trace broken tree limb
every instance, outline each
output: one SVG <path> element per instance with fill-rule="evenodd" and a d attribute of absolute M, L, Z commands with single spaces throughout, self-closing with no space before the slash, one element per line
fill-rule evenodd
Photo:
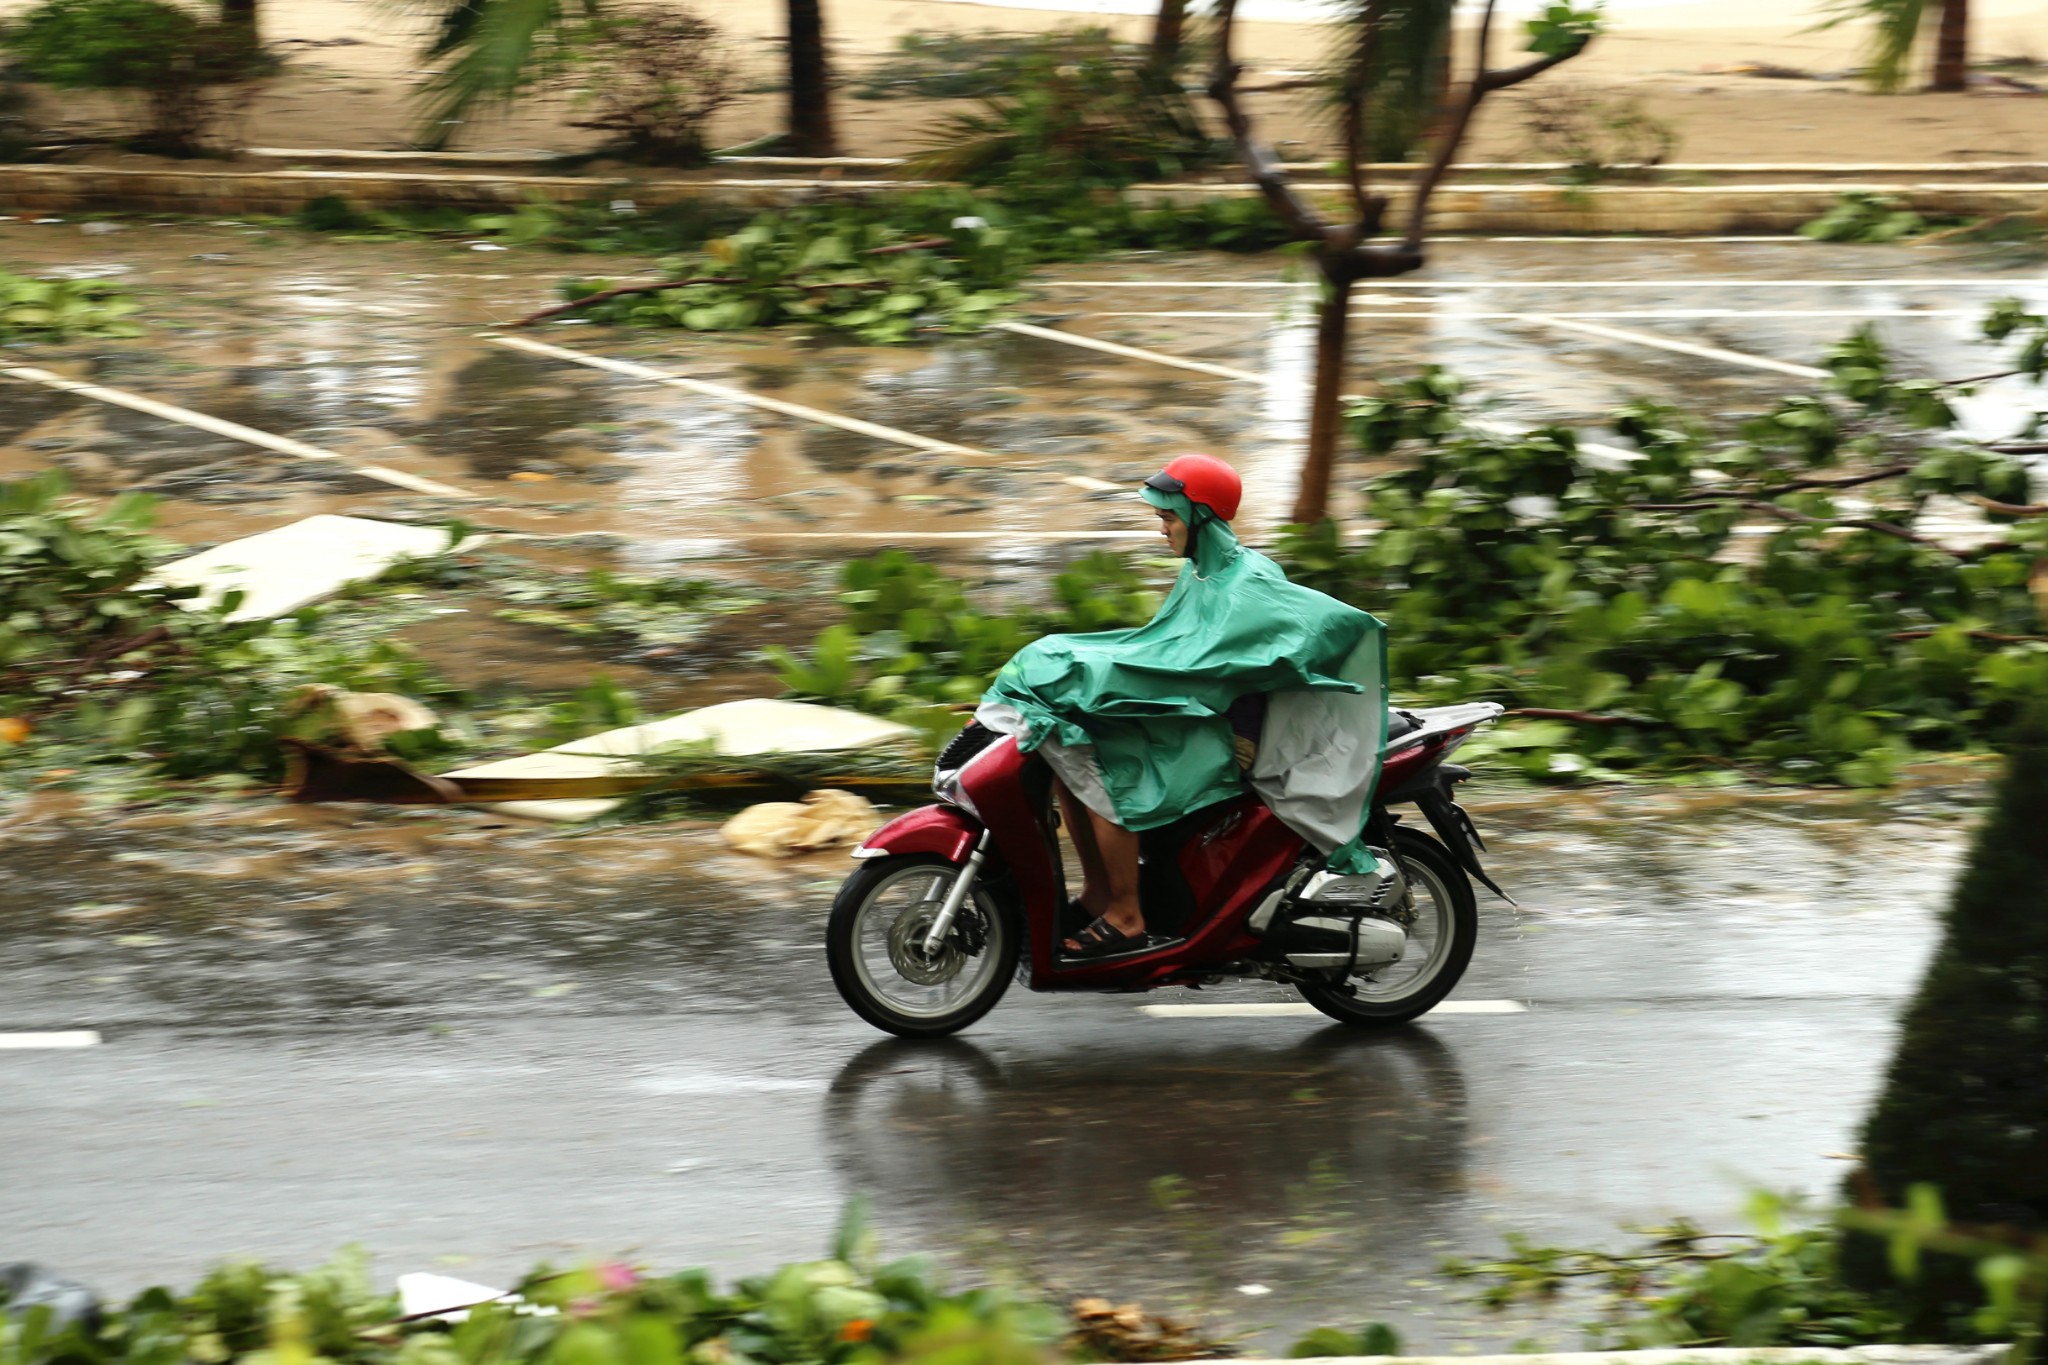
<path fill-rule="evenodd" d="M 683 279 L 636 283 L 614 287 L 539 310 L 505 325 L 509 328 L 523 327 L 572 311 L 624 296 L 655 293 L 698 285 L 739 284 L 748 282 L 738 277 L 693 277 Z M 820 291 L 838 288 L 870 288 L 886 286 L 886 281 L 866 279 L 810 283 L 788 282 L 780 286 L 807 291 Z"/>
<path fill-rule="evenodd" d="M 1971 629 L 1962 632 L 1967 638 L 1999 644 L 2020 643 L 2048 643 L 2048 635 L 2018 635 Z M 1895 632 L 1887 637 L 1893 640 L 1909 640 L 1929 638 L 1942 633 L 1939 629 L 1929 628 Z"/>
<path fill-rule="evenodd" d="M 2034 504 L 2014 504 L 1998 501 L 1982 495 L 1969 495 L 1968 501 L 1987 511 L 2002 515 L 2017 516 L 2033 516 L 2048 515 L 2048 505 Z"/>
<path fill-rule="evenodd" d="M 745 282 L 738 277 L 720 276 L 633 283 L 610 288 L 538 310 L 506 325 L 514 328 L 527 326 L 572 311 L 621 297 L 660 292 L 670 289 L 707 284 L 736 284 Z"/>

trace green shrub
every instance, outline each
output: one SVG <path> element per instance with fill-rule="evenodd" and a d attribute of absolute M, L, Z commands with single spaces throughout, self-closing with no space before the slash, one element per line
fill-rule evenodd
<path fill-rule="evenodd" d="M 105 281 L 25 277 L 0 270 L 0 344 L 28 341 L 59 341 L 74 337 L 112 337 L 140 335 L 141 328 L 126 320 L 138 307 L 123 288 Z"/>
<path fill-rule="evenodd" d="M 970 599 L 967 585 L 898 550 L 849 562 L 842 568 L 840 600 L 849 620 L 822 631 L 803 657 L 779 646 L 764 651 L 786 687 L 796 695 L 866 709 L 941 733 L 956 729 L 960 720 L 949 712 L 931 713 L 931 707 L 976 703 L 1002 665 L 1031 640 L 1056 631 L 1097 630 L 1141 624 L 1155 613 L 1162 597 L 1139 572 L 1121 557 L 1099 552 L 1084 557 L 1056 577 L 1052 607 L 999 612 Z"/>
<path fill-rule="evenodd" d="M 257 74 L 261 59 L 247 28 L 196 14 L 168 0 L 43 0 L 23 13 L 6 35 L 6 46 L 28 77 L 65 89 L 90 89 L 125 93 L 140 99 L 143 127 L 130 143 L 140 149 L 181 156 L 203 153 L 214 130 L 238 98 L 233 87 Z"/>
<path fill-rule="evenodd" d="M 310 1273 L 294 1275 L 250 1263 L 214 1270 L 189 1295 L 151 1288 L 97 1325 L 52 1330 L 47 1307 L 0 1319 L 0 1365 L 167 1365 L 176 1361 L 212 1365 L 578 1365 L 615 1361 L 641 1365 L 854 1365 L 1045 1365 L 1059 1357 L 1068 1317 L 1047 1305 L 990 1288 L 951 1290 L 936 1283 L 922 1261 L 878 1262 L 858 1219 L 850 1219 L 828 1259 L 792 1264 L 721 1287 L 701 1270 L 654 1277 L 617 1262 L 559 1271 L 543 1266 L 515 1287 L 520 1299 L 476 1306 L 458 1323 L 401 1319 L 396 1299 L 371 1289 L 359 1253 Z"/>
<path fill-rule="evenodd" d="M 584 114 L 571 125 L 612 135 L 621 154 L 644 164 L 689 168 L 709 163 L 709 121 L 741 96 L 739 74 L 717 25 L 684 7 L 642 5 L 608 9 L 595 13 L 571 32 L 557 68 L 544 84 L 571 94 Z"/>
<path fill-rule="evenodd" d="M 1192 102 L 1171 77 L 1159 75 L 1141 51 L 1117 44 L 1099 27 L 1048 36 L 997 67 L 1002 77 L 999 88 L 982 97 L 980 110 L 953 115 L 939 130 L 930 149 L 910 159 L 908 169 L 916 175 L 981 184 L 1112 186 L 1173 175 L 1227 158 L 1228 148 L 1205 131 Z"/>
<path fill-rule="evenodd" d="M 170 548 L 147 534 L 154 501 L 126 494 L 97 515 L 65 495 L 64 479 L 53 473 L 0 486 L 0 712 L 18 737 L 65 745 L 95 761 L 139 760 L 164 778 L 189 779 L 221 773 L 270 778 L 282 768 L 277 739 L 290 732 L 295 695 L 313 683 L 439 699 L 453 694 L 408 649 L 385 639 L 358 641 L 322 634 L 317 611 L 274 621 L 229 622 L 234 601 L 203 612 L 180 606 L 193 590 L 150 586 L 147 572 Z"/>

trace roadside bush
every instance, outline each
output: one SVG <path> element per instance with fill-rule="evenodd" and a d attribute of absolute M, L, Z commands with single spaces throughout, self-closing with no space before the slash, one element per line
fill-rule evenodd
<path fill-rule="evenodd" d="M 128 142 L 137 149 L 182 157 L 207 152 L 223 120 L 238 107 L 247 83 L 259 70 L 261 57 L 246 27 L 199 16 L 167 0 L 43 0 L 23 13 L 5 36 L 6 46 L 27 76 L 63 89 L 93 89 L 125 94 L 141 104 L 141 128 Z"/>
<path fill-rule="evenodd" d="M 323 636 L 311 612 L 274 621 L 229 622 L 233 600 L 205 612 L 183 607 L 193 590 L 149 585 L 148 571 L 170 548 L 147 533 L 155 503 L 142 495 L 123 495 L 95 516 L 85 504 L 66 497 L 63 476 L 53 473 L 0 486 L 0 711 L 12 745 L 31 739 L 69 744 L 99 760 L 141 760 L 166 779 L 187 779 L 223 773 L 269 778 L 282 769 L 277 739 L 290 731 L 292 698 L 309 683 L 438 699 L 452 694 L 407 649 L 388 640 L 351 641 Z"/>
<path fill-rule="evenodd" d="M 972 99 L 999 95 L 1009 78 L 1009 71 L 1023 53 L 1045 41 L 1047 36 L 986 30 L 969 33 L 917 30 L 899 35 L 891 55 L 848 78 L 848 91 L 855 99 L 876 100 L 902 97 Z"/>
<path fill-rule="evenodd" d="M 57 341 L 75 337 L 112 337 L 140 335 L 141 328 L 127 320 L 138 307 L 123 288 L 105 281 L 32 278 L 0 270 L 0 344 L 28 341 Z"/>
<path fill-rule="evenodd" d="M 1671 158 L 1680 138 L 1674 125 L 1648 112 L 1639 96 L 1627 95 L 1607 96 L 1578 85 L 1545 83 L 1523 94 L 1517 104 L 1527 156 L 1532 160 L 1564 162 L 1572 179 L 1585 184 L 1615 173 L 1654 167 Z"/>
<path fill-rule="evenodd" d="M 980 110 L 953 115 L 942 126 L 929 149 L 910 159 L 908 169 L 915 175 L 980 184 L 1116 186 L 1180 173 L 1227 158 L 1228 146 L 1206 132 L 1191 100 L 1171 77 L 1162 77 L 1139 50 L 1115 43 L 1105 29 L 1081 29 L 1050 36 L 997 66 L 1003 78 L 998 89 L 982 97 Z"/>
<path fill-rule="evenodd" d="M 849 619 L 822 632 L 803 657 L 777 645 L 763 652 L 790 693 L 834 704 L 855 706 L 948 736 L 961 723 L 958 716 L 930 708 L 976 703 L 999 669 L 1025 644 L 1049 632 L 1101 630 L 1141 624 L 1155 614 L 1162 597 L 1147 577 L 1121 556 L 1091 553 L 1055 577 L 1052 605 L 1001 612 L 970 599 L 968 585 L 900 551 L 849 561 L 841 571 L 840 601 Z"/>
<path fill-rule="evenodd" d="M 641 1365 L 878 1365 L 882 1363 L 1036 1365 L 1075 1357 L 1061 1348 L 1070 1320 L 1056 1308 L 992 1289 L 947 1290 L 919 1260 L 879 1263 L 859 1221 L 848 1221 L 830 1256 L 719 1286 L 702 1270 L 655 1277 L 615 1262 L 562 1271 L 542 1266 L 514 1288 L 517 1297 L 472 1307 L 462 1322 L 402 1319 L 396 1298 L 371 1289 L 360 1253 L 300 1276 L 249 1263 L 214 1270 L 188 1295 L 151 1288 L 95 1326 L 54 1327 L 47 1307 L 0 1319 L 0 1360 L 10 1365 L 150 1365 L 173 1360 L 249 1365 L 318 1361 L 333 1365 L 569 1365 L 573 1362 L 626 1361 Z"/>
<path fill-rule="evenodd" d="M 550 84 L 571 94 L 587 114 L 572 125 L 613 135 L 625 157 L 647 164 L 686 167 L 709 163 L 709 120 L 740 97 L 740 75 L 717 26 L 688 8 L 643 6 L 604 10 L 581 25 L 570 39 Z"/>

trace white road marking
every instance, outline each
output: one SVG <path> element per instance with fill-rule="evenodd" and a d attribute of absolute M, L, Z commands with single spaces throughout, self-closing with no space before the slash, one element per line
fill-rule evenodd
<path fill-rule="evenodd" d="M 923 436 L 836 413 L 754 394 L 737 388 L 679 376 L 652 367 L 515 337 L 486 333 L 486 339 L 511 348 L 650 381 L 832 427 L 891 443 L 941 454 L 987 460 L 1002 460 L 995 453 Z M 1102 491 L 1119 487 L 1096 479 L 1072 475 L 1063 481 L 1090 491 Z"/>
<path fill-rule="evenodd" d="M 61 1049 L 75 1049 L 99 1045 L 102 1041 L 99 1032 L 90 1030 L 0 1033 L 0 1050 Z"/>
<path fill-rule="evenodd" d="M 1807 379 L 1828 379 L 1829 371 L 1812 366 L 1798 365 L 1716 347 L 1699 345 L 1641 332 L 1552 316 L 1528 314 L 1528 321 L 1595 336 L 1740 366 L 1770 371 Z"/>
<path fill-rule="evenodd" d="M 401 488 L 433 496 L 470 499 L 479 495 L 445 484 L 381 466 L 350 464 L 331 451 L 121 390 L 73 380 L 33 367 L 0 366 L 0 375 L 116 405 L 298 458 L 337 462 L 357 474 Z"/>
<path fill-rule="evenodd" d="M 1186 1004 L 1137 1005 L 1138 1012 L 1154 1017 L 1206 1018 L 1215 1017 L 1304 1017 L 1321 1015 L 1313 1006 L 1304 1002 L 1247 1003 Z M 1515 1000 L 1450 1000 L 1437 1005 L 1424 1016 L 1461 1014 L 1474 1015 L 1518 1014 L 1527 1012 L 1527 1005 Z"/>
<path fill-rule="evenodd" d="M 1974 318 L 1982 316 L 1982 309 L 1924 309 L 1900 308 L 1785 310 L 1707 309 L 1652 309 L 1548 312 L 1539 316 L 1580 320 L 1692 320 L 1769 318 L 1790 319 L 1856 319 L 1877 317 Z M 1244 319 L 1274 320 L 1272 310 L 1160 310 L 1154 311 L 1092 312 L 1065 315 L 1072 318 Z M 1350 314 L 1354 320 L 1401 319 L 1515 320 L 1538 316 L 1520 311 L 1473 311 L 1459 310 L 1399 311 L 1377 308 Z M 1302 318 L 1292 324 L 1303 327 L 1313 326 L 1313 320 Z"/>
<path fill-rule="evenodd" d="M 1031 336 L 1176 368 L 1259 384 L 1269 383 L 1270 377 L 1255 372 L 1182 358 L 1161 352 L 1099 341 L 1054 329 L 1031 327 L 1026 330 L 1020 325 L 1012 328 Z M 1521 436 L 1533 427 L 1469 415 L 1465 422 L 1475 429 L 1506 437 Z M 1607 458 L 1631 461 L 1639 458 L 1638 452 L 1600 443 L 1580 443 L 1579 450 Z M 1311 385 L 1305 380 L 1301 386 L 1306 393 Z M 1342 395 L 1347 402 L 1358 395 Z"/>
<path fill-rule="evenodd" d="M 1656 289 L 1661 290 L 1704 289 L 1724 291 L 1736 288 L 1797 288 L 1980 287 L 1991 288 L 2048 287 L 2048 277 L 2012 279 L 1913 277 L 1892 279 L 1759 279 L 1737 278 L 1669 280 L 1458 280 L 1406 279 L 1362 281 L 1360 287 L 1371 291 L 1402 290 Z M 1184 289 L 1275 289 L 1310 290 L 1319 286 L 1311 280 L 1202 281 L 1198 280 L 1077 280 L 1033 281 L 1038 287 L 1094 289 L 1117 288 L 1165 291 Z"/>
<path fill-rule="evenodd" d="M 775 531 L 759 532 L 735 532 L 727 536 L 701 538 L 706 540 L 729 541 L 770 540 L 804 542 L 859 542 L 889 544 L 904 542 L 958 542 L 991 541 L 1048 542 L 1142 539 L 1156 539 L 1159 533 L 1154 530 L 1036 531 L 1022 530 L 991 530 L 986 531 L 794 532 Z"/>
<path fill-rule="evenodd" d="M 1158 353 L 1115 343 L 1018 322 L 998 322 L 991 325 L 996 329 L 1036 338 L 1056 341 L 1127 358 L 1169 363 L 1179 368 L 1230 379 L 1265 383 L 1264 376 L 1236 368 L 1181 358 L 1173 358 L 1168 362 Z"/>

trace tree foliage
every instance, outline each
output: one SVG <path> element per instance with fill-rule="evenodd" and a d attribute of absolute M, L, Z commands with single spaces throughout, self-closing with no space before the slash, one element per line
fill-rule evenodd
<path fill-rule="evenodd" d="M 65 89 L 88 89 L 130 93 L 142 99 L 146 125 L 134 140 L 141 149 L 183 156 L 201 152 L 227 106 L 221 91 L 253 77 L 261 60 L 251 29 L 196 14 L 168 0 L 43 0 L 24 12 L 5 34 L 5 46 L 29 77 Z"/>

